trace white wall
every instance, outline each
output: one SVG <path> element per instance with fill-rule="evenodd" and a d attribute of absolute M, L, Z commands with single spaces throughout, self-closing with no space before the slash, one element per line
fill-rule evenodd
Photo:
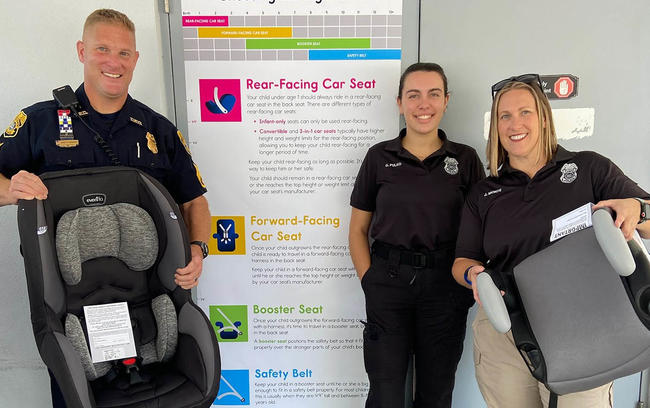
<path fill-rule="evenodd" d="M 81 37 L 84 20 L 89 13 L 98 8 L 114 8 L 127 14 L 136 24 L 136 41 L 140 56 L 131 87 L 132 96 L 169 117 L 171 107 L 166 94 L 171 91 L 166 84 L 171 82 L 163 59 L 168 55 L 161 40 L 165 27 L 160 25 L 159 0 L 143 0 L 89 0 L 77 2 L 57 0 L 1 0 L 0 15 L 4 21 L 0 25 L 0 53 L 2 60 L 0 72 L 0 127 L 4 129 L 21 109 L 41 100 L 51 99 L 51 90 L 61 85 L 69 84 L 75 89 L 82 81 L 82 64 L 77 60 L 75 44 Z M 0 297 L 2 304 L 0 311 L 0 407 L 50 407 L 49 379 L 36 349 L 32 334 L 22 259 L 19 254 L 15 206 L 0 208 L 0 268 Z"/>

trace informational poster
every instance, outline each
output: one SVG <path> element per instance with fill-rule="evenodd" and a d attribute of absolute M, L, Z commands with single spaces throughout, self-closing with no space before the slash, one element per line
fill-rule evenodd
<path fill-rule="evenodd" d="M 192 154 L 207 186 L 212 218 L 211 254 L 206 260 L 197 293 L 199 304 L 208 314 L 220 344 L 223 369 L 219 394 L 214 404 L 219 406 L 336 407 L 362 407 L 368 387 L 363 361 L 361 320 L 365 317 L 363 293 L 348 253 L 349 198 L 359 166 L 368 148 L 377 142 L 398 136 L 398 113 L 395 101 L 400 73 L 402 20 L 400 0 L 182 0 L 182 18 L 188 121 Z"/>

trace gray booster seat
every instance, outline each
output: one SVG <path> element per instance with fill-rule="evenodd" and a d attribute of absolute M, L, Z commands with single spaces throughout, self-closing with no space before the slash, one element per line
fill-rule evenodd
<path fill-rule="evenodd" d="M 143 407 L 209 407 L 217 396 L 220 374 L 220 356 L 215 334 L 207 317 L 191 300 L 190 291 L 178 287 L 173 280 L 176 269 L 185 266 L 191 259 L 187 231 L 178 206 L 158 181 L 136 169 L 120 167 L 105 167 L 46 173 L 40 176 L 50 192 L 46 200 L 20 200 L 18 208 L 18 224 L 27 278 L 33 329 L 39 353 L 61 388 L 68 407 Z M 116 351 L 110 347 L 97 349 L 102 361 L 93 363 L 84 307 L 113 304 L 126 301 L 136 353 L 136 357 L 115 359 Z M 109 316 L 101 324 L 112 324 Z"/>
<path fill-rule="evenodd" d="M 615 226 L 609 210 L 600 209 L 593 213 L 593 228 L 587 228 L 567 236 L 527 258 L 515 267 L 511 274 L 488 271 L 477 276 L 477 286 L 484 309 L 494 328 L 503 333 L 511 329 L 515 344 L 534 377 L 545 384 L 553 394 L 559 395 L 587 390 L 650 367 L 650 258 L 637 232 L 635 239 L 626 242 L 621 231 Z M 505 302 L 494 282 L 508 278 L 515 293 L 506 294 Z"/>

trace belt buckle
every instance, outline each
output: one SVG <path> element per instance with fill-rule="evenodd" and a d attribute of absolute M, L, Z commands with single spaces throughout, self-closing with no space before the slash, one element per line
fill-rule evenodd
<path fill-rule="evenodd" d="M 418 253 L 413 253 L 412 256 L 413 262 L 412 267 L 416 269 L 420 269 L 426 267 L 427 265 L 427 256 L 426 254 L 417 252 Z"/>

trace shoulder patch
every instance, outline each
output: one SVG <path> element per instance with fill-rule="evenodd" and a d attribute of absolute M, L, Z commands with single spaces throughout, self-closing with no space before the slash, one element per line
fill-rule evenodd
<path fill-rule="evenodd" d="M 180 130 L 177 130 L 177 134 L 179 138 L 187 153 L 191 156 L 191 151 L 190 153 L 189 147 L 186 142 Z"/>
<path fill-rule="evenodd" d="M 207 188 L 203 180 L 197 165 L 194 162 L 193 164 L 194 166 L 196 171 L 196 175 L 198 180 L 200 184 L 203 188 Z"/>
<path fill-rule="evenodd" d="M 11 125 L 6 129 L 4 133 L 4 137 L 9 138 L 15 137 L 22 126 L 23 126 L 27 119 L 27 115 L 22 111 L 21 110 L 17 116 L 14 119 Z"/>

